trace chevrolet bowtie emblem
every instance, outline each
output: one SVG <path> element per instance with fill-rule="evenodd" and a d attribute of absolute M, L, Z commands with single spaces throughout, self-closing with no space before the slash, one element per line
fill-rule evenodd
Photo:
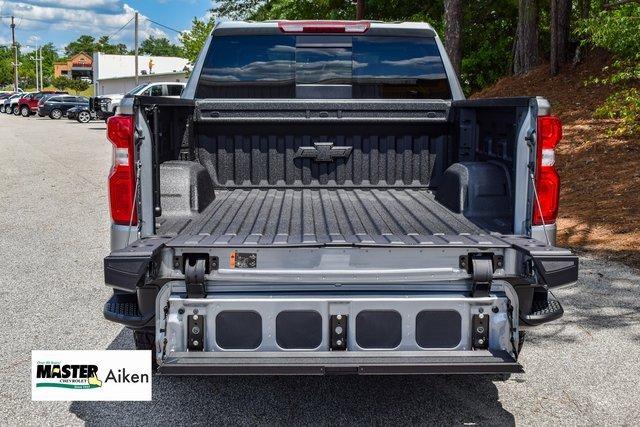
<path fill-rule="evenodd" d="M 345 146 L 336 146 L 331 142 L 317 142 L 312 146 L 302 146 L 298 148 L 295 157 L 310 158 L 318 162 L 329 162 L 341 157 L 348 157 L 351 153 L 353 147 Z"/>

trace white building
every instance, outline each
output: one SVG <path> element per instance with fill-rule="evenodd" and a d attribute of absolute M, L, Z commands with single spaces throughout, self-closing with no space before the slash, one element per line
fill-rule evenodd
<path fill-rule="evenodd" d="M 135 57 L 131 55 L 111 55 L 94 52 L 93 61 L 94 94 L 98 95 L 118 93 L 124 93 L 135 87 Z M 138 78 L 139 83 L 154 82 L 186 82 L 188 75 L 188 60 L 183 58 L 175 57 L 147 56 L 139 56 L 138 66 L 139 74 Z"/>

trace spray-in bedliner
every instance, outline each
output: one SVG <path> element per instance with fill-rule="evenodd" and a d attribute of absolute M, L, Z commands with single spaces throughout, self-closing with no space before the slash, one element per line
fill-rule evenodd
<path fill-rule="evenodd" d="M 437 235 L 461 235 L 464 239 L 493 232 L 506 232 L 510 226 L 504 219 L 492 218 L 490 223 L 454 213 L 436 201 L 432 193 L 424 189 L 238 189 L 226 191 L 216 191 L 216 198 L 202 213 L 187 217 L 160 217 L 158 234 L 176 236 L 171 245 L 228 246 L 273 245 L 339 245 L 343 244 L 398 245 L 420 245 L 438 241 Z"/>

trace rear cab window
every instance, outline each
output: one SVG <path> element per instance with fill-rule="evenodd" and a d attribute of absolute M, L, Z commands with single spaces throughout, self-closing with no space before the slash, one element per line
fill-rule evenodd
<path fill-rule="evenodd" d="M 342 35 L 231 35 L 214 37 L 210 49 L 207 53 L 196 91 L 196 98 L 343 98 L 366 99 L 451 99 L 451 93 L 443 62 L 434 38 L 428 37 L 358 36 Z"/>

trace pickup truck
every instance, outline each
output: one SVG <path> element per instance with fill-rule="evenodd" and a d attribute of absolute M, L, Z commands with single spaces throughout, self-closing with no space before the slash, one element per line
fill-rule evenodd
<path fill-rule="evenodd" d="M 551 290 L 577 282 L 578 258 L 567 249 L 555 247 L 559 189 L 554 150 L 563 133 L 546 99 L 526 97 L 466 100 L 440 39 L 429 24 L 353 21 L 218 22 L 207 41 L 180 99 L 140 96 L 123 98 L 118 114 L 108 120 L 107 133 L 115 154 L 109 181 L 112 251 L 104 260 L 105 282 L 115 290 L 104 308 L 104 317 L 133 329 L 137 349 L 152 349 L 158 373 L 172 375 L 266 374 L 484 374 L 502 377 L 524 370 L 518 361 L 525 328 L 558 319 L 564 312 Z"/>
<path fill-rule="evenodd" d="M 155 83 L 143 83 L 136 86 L 124 94 L 112 94 L 102 95 L 94 98 L 90 101 L 96 114 L 99 119 L 106 119 L 115 114 L 122 99 L 127 96 L 134 96 L 138 95 L 145 96 L 160 96 L 179 97 L 185 86 L 184 82 L 157 82 Z"/>

